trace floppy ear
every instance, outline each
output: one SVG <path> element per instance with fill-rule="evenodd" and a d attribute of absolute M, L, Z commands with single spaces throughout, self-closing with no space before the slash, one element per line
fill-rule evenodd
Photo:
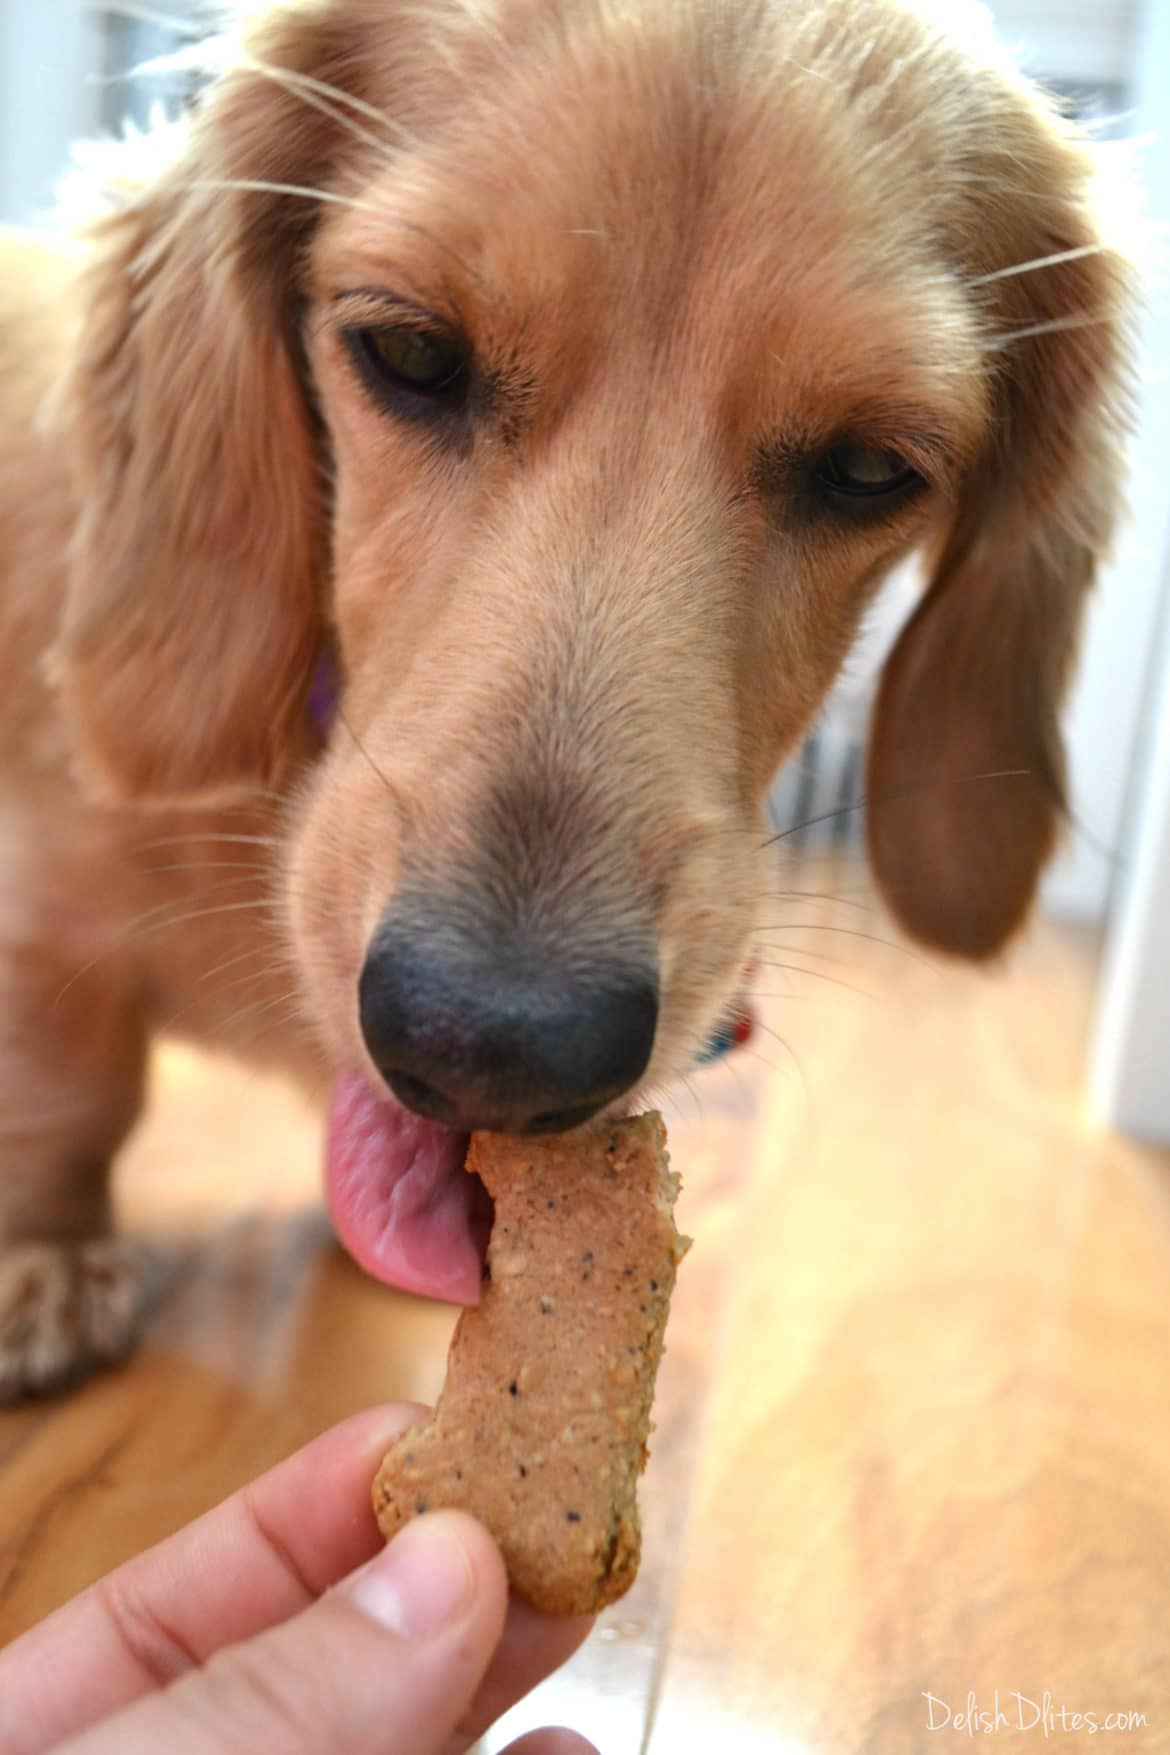
<path fill-rule="evenodd" d="M 314 202 L 239 187 L 240 182 L 317 185 L 326 173 L 333 142 L 329 116 L 247 62 L 218 80 L 191 125 L 180 158 L 94 228 L 80 288 L 77 336 L 66 402 L 79 469 L 80 514 L 55 670 L 86 769 L 110 796 L 130 799 L 207 798 L 274 782 L 303 734 L 304 698 L 319 640 L 318 583 L 325 545 L 320 468 L 296 362 L 295 258 L 318 211 Z M 249 46 L 273 68 L 329 77 L 346 59 L 306 10 Z"/>
<path fill-rule="evenodd" d="M 993 413 L 987 451 L 971 471 L 923 600 L 892 652 L 881 681 L 870 742 L 868 847 L 876 879 L 895 916 L 912 937 L 972 959 L 993 956 L 1022 924 L 1065 817 L 1060 705 L 1073 666 L 1085 600 L 1109 541 L 1118 500 L 1130 289 L 1126 263 L 1104 247 L 1091 211 L 1089 158 L 1064 127 L 1035 106 L 1016 116 L 1004 142 L 1013 155 L 981 166 L 983 273 L 972 273 L 972 294 L 984 299 Z M 997 271 L 1049 257 L 1064 257 L 1013 275 Z"/>

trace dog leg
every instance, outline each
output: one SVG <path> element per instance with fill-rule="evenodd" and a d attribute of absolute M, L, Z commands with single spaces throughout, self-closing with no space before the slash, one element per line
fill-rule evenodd
<path fill-rule="evenodd" d="M 110 1160 L 138 1114 L 142 1093 L 146 1035 L 140 1005 L 127 972 L 102 957 L 80 975 L 78 962 L 26 940 L 0 943 L 0 1404 L 55 1389 L 91 1367 L 123 1356 L 131 1342 L 142 1300 L 146 1259 L 112 1234 L 108 1179 Z"/>

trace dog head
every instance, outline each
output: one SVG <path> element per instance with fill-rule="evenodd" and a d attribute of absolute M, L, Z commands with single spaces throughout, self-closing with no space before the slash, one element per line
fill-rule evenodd
<path fill-rule="evenodd" d="M 97 229 L 85 282 L 71 394 L 82 460 L 82 515 L 62 644 L 62 686 L 89 765 L 123 799 L 211 798 L 295 781 L 286 870 L 291 933 L 331 1059 L 375 1064 L 407 1103 L 446 1120 L 563 1127 L 624 1089 L 685 1070 L 736 986 L 761 887 L 759 810 L 773 772 L 816 711 L 884 574 L 915 548 L 930 555 L 930 585 L 885 668 L 871 736 L 869 846 L 880 888 L 908 932 L 947 951 L 989 957 L 1021 924 L 1063 815 L 1059 712 L 1085 598 L 1113 522 L 1128 276 L 1097 227 L 1091 159 L 1072 129 L 1000 59 L 975 16 L 959 39 L 901 0 L 851 0 L 811 10 L 774 0 L 718 9 L 672 0 L 391 4 L 314 0 L 272 7 L 204 98 L 179 158 Z M 315 749 L 304 703 L 325 646 L 337 649 L 342 714 L 325 750 Z"/>

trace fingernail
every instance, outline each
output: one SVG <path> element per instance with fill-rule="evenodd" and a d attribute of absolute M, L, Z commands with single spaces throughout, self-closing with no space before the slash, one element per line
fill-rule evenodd
<path fill-rule="evenodd" d="M 397 1534 L 385 1550 L 340 1587 L 363 1611 L 401 1637 L 414 1640 L 434 1637 L 450 1624 L 463 1620 L 475 1590 L 475 1572 L 467 1549 L 452 1520 L 441 1512 L 416 1517 Z"/>

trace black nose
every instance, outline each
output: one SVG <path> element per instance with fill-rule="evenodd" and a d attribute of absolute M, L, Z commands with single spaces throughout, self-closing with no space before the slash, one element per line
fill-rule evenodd
<path fill-rule="evenodd" d="M 448 928 L 427 929 L 414 913 L 409 920 L 386 916 L 370 944 L 359 986 L 360 1023 L 367 1049 L 394 1094 L 415 1112 L 457 1127 L 489 1127 L 515 1133 L 560 1131 L 579 1124 L 636 1084 L 650 1060 L 658 1012 L 657 976 L 648 959 L 569 967 L 510 938 L 475 943 Z"/>

